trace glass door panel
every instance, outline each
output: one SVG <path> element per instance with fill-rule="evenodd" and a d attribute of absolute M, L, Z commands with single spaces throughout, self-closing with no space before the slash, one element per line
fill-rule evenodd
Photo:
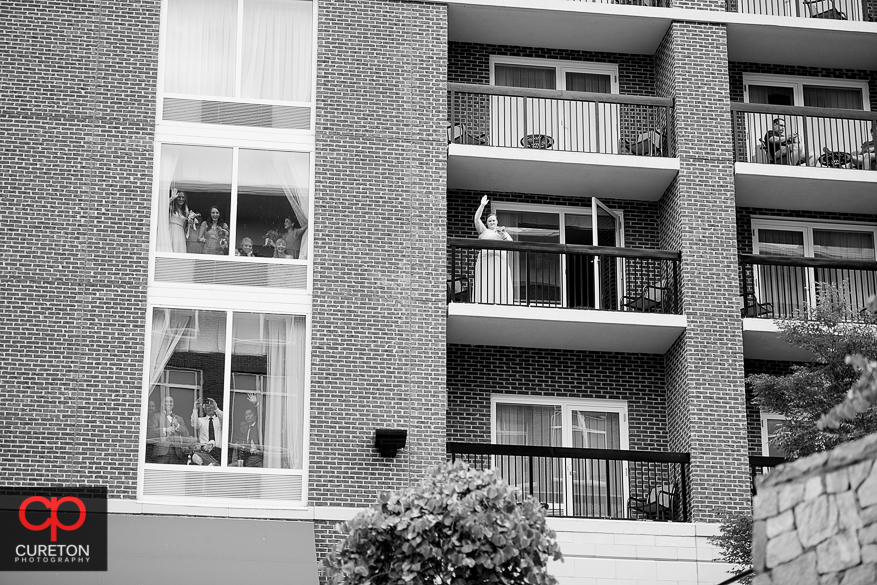
<path fill-rule="evenodd" d="M 818 229 L 813 228 L 813 258 L 819 258 L 841 260 L 875 260 L 874 236 L 872 232 L 864 232 Z M 830 283 L 842 291 L 852 311 L 856 313 L 865 308 L 867 299 L 877 291 L 874 272 L 846 269 L 816 268 L 814 272 L 815 282 L 820 283 Z"/>
<path fill-rule="evenodd" d="M 590 255 L 566 254 L 566 296 L 569 307 L 580 308 L 597 308 L 596 291 L 594 277 L 595 257 Z M 587 245 L 593 245 L 594 238 L 593 233 L 591 215 L 578 215 L 567 213 L 564 216 L 564 235 L 566 244 Z"/>
<path fill-rule="evenodd" d="M 581 517 L 602 517 L 619 518 L 624 517 L 625 487 L 623 462 L 603 459 L 582 459 L 573 461 L 572 467 L 567 484 L 571 505 L 570 515 Z M 619 413 L 588 411 L 571 409 L 569 413 L 572 447 L 596 449 L 620 449 L 621 444 L 620 421 Z"/>
<path fill-rule="evenodd" d="M 623 271 L 622 259 L 602 258 L 597 257 L 594 264 L 593 277 L 596 284 L 595 297 L 597 301 L 595 308 L 613 310 L 618 309 L 619 290 L 624 290 L 622 279 Z M 621 245 L 621 233 L 622 217 L 608 208 L 595 196 L 592 200 L 592 245 L 614 247 Z"/>
<path fill-rule="evenodd" d="M 559 150 L 598 153 L 617 153 L 620 136 L 619 123 L 619 112 L 617 104 L 598 104 L 587 102 L 564 100 L 562 108 L 562 130 L 557 136 Z M 572 71 L 564 71 L 565 90 L 609 94 L 612 89 L 610 75 Z"/>
<path fill-rule="evenodd" d="M 563 279 L 560 254 L 554 253 L 519 252 L 510 252 L 509 259 L 514 287 L 514 303 L 541 306 L 558 306 L 562 303 Z M 560 221 L 558 213 L 498 210 L 498 224 L 504 226 L 516 242 L 560 243 Z"/>
<path fill-rule="evenodd" d="M 778 316 L 791 316 L 798 310 L 804 310 L 812 297 L 806 268 L 775 266 L 757 266 L 754 272 L 756 299 L 758 303 L 769 303 L 773 305 L 774 314 Z M 787 229 L 769 229 L 759 228 L 757 232 L 756 253 L 762 255 L 798 257 L 805 257 L 805 235 L 803 230 Z"/>
<path fill-rule="evenodd" d="M 505 96 L 491 96 L 491 146 L 520 147 L 522 139 L 527 135 L 542 134 L 558 137 L 559 121 L 556 101 L 552 100 Z M 498 86 L 539 89 L 556 89 L 556 69 L 552 67 L 541 67 L 521 65 L 508 65 L 496 64 L 494 68 L 494 85 Z"/>

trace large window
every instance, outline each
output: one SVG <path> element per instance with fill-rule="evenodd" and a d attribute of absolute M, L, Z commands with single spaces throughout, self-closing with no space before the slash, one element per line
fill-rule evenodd
<path fill-rule="evenodd" d="M 495 395 L 492 399 L 493 436 L 495 444 L 567 447 L 594 449 L 628 449 L 627 403 L 623 401 L 523 397 Z M 605 516 L 620 517 L 624 514 L 627 491 L 624 464 L 620 461 L 578 459 L 568 463 L 562 459 L 535 458 L 519 465 L 512 461 L 498 460 L 497 465 L 506 481 L 529 492 L 531 481 L 534 495 L 562 515 L 597 517 Z"/>
<path fill-rule="evenodd" d="M 308 259 L 308 231 L 310 158 L 308 153 L 265 150 L 162 144 L 160 151 L 156 251 L 162 253 L 267 258 L 282 260 Z"/>
<path fill-rule="evenodd" d="M 165 12 L 163 74 L 163 120 L 309 130 L 313 97 L 313 2 L 299 0 L 167 0 Z"/>
<path fill-rule="evenodd" d="M 306 321 L 305 316 L 157 307 L 152 309 L 148 375 L 145 463 L 158 466 L 179 465 L 302 470 L 304 459 Z"/>

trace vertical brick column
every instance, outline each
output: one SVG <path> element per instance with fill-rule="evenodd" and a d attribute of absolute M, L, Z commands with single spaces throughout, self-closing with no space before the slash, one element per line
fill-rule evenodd
<path fill-rule="evenodd" d="M 717 521 L 724 509 L 745 510 L 750 506 L 741 326 L 738 296 L 734 176 L 729 108 L 726 32 L 723 26 L 691 23 L 674 23 L 656 54 L 656 81 L 658 94 L 675 97 L 675 143 L 681 171 L 661 200 L 662 246 L 682 251 L 682 299 L 688 330 L 666 354 L 668 427 L 671 449 L 692 453 L 690 489 L 692 516 L 695 521 Z"/>
<path fill-rule="evenodd" d="M 445 6 L 386 0 L 328 0 L 318 3 L 318 36 L 313 318 L 310 417 L 310 463 L 309 500 L 312 505 L 359 506 L 373 503 L 378 491 L 416 483 L 429 468 L 445 458 L 446 193 L 446 109 L 447 23 Z M 381 458 L 372 445 L 376 428 L 408 429 L 408 447 L 393 459 Z"/>
<path fill-rule="evenodd" d="M 53 2 L 3 2 L 2 98 L 0 109 L 4 147 L 0 153 L 0 242 L 0 401 L 3 405 L 0 439 L 0 483 L 7 485 L 38 484 L 105 484 L 112 498 L 136 494 L 138 435 L 141 415 L 144 336 L 160 5 L 159 0 L 131 3 L 61 0 Z"/>

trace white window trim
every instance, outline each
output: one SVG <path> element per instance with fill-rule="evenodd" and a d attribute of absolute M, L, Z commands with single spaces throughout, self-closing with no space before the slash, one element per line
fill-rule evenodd
<path fill-rule="evenodd" d="M 568 426 L 565 417 L 570 410 L 586 410 L 619 414 L 620 450 L 629 450 L 629 435 L 628 402 L 624 400 L 592 399 L 502 394 L 492 394 L 490 418 L 491 424 L 491 442 L 496 444 L 497 434 L 496 422 L 497 404 L 514 404 L 544 406 L 560 406 L 562 411 L 563 441 L 567 447 L 571 434 L 571 422 Z"/>
<path fill-rule="evenodd" d="M 611 94 L 619 94 L 618 69 L 618 64 L 548 59 L 543 58 L 511 57 L 493 55 L 489 56 L 490 78 L 490 85 L 495 85 L 495 68 L 496 64 L 505 65 L 518 65 L 554 68 L 556 73 L 556 87 L 565 89 L 565 80 L 564 73 L 569 72 L 609 75 L 611 82 Z"/>
<path fill-rule="evenodd" d="M 794 91 L 794 106 L 803 106 L 803 85 L 827 87 L 837 87 L 854 88 L 862 90 L 863 106 L 863 111 L 870 111 L 869 89 L 867 81 L 830 78 L 812 77 L 772 74 L 743 73 L 744 102 L 749 103 L 749 92 L 748 88 L 749 84 L 779 87 L 791 87 Z"/>
<path fill-rule="evenodd" d="M 239 303 L 236 307 L 197 307 L 180 302 L 165 304 L 148 304 L 144 327 L 144 344 L 146 357 L 143 363 L 137 481 L 137 499 L 143 501 L 153 501 L 143 497 L 145 466 L 185 473 L 190 466 L 151 464 L 145 463 L 148 408 L 148 395 L 150 387 L 150 368 L 149 357 L 151 349 L 152 325 L 151 315 L 154 309 L 198 308 L 203 310 L 222 311 L 227 314 L 226 341 L 225 349 L 227 357 L 224 361 L 224 377 L 223 397 L 227 401 L 231 393 L 231 367 L 230 350 L 232 341 L 234 313 L 280 314 L 305 318 L 305 357 L 303 391 L 302 469 L 244 468 L 230 467 L 206 468 L 209 472 L 242 474 L 255 476 L 270 475 L 302 476 L 302 500 L 287 502 L 272 501 L 271 506 L 281 508 L 299 508 L 308 503 L 309 453 L 312 319 L 309 306 L 307 314 L 288 310 L 278 311 L 256 306 L 251 302 Z M 215 507 L 262 507 L 266 505 L 264 500 L 182 497 L 164 502 Z M 189 473 L 202 472 L 206 469 L 196 465 Z M 187 421 L 186 413 L 177 413 Z"/>
<path fill-rule="evenodd" d="M 523 203 L 514 203 L 491 200 L 491 212 L 495 213 L 499 211 L 515 211 L 558 214 L 559 218 L 559 228 L 563 234 L 564 218 L 565 214 L 581 215 L 592 216 L 592 207 L 574 207 L 559 205 L 531 204 Z M 616 237 L 617 247 L 624 247 L 624 211 L 610 208 L 611 211 L 619 216 L 620 221 L 616 226 Z"/>
<path fill-rule="evenodd" d="M 759 244 L 757 234 L 757 229 L 798 230 L 804 231 L 804 244 L 805 258 L 813 258 L 813 239 L 812 235 L 813 229 L 834 230 L 844 230 L 864 232 L 871 232 L 876 249 L 877 247 L 877 225 L 869 223 L 834 221 L 812 221 L 753 216 L 751 220 L 752 236 L 752 252 L 757 255 Z"/>
<path fill-rule="evenodd" d="M 160 16 L 156 103 L 156 127 L 188 129 L 201 129 L 208 132 L 213 128 L 218 135 L 226 135 L 225 129 L 231 128 L 247 130 L 247 127 L 201 124 L 188 122 L 162 121 L 164 97 L 179 97 L 192 99 L 240 103 L 267 104 L 306 107 L 310 108 L 310 130 L 276 129 L 252 129 L 258 133 L 266 133 L 278 136 L 307 135 L 313 140 L 316 118 L 317 56 L 317 43 L 319 11 L 318 0 L 311 0 L 312 11 L 311 82 L 312 92 L 310 102 L 287 101 L 244 98 L 165 93 L 164 88 L 165 70 L 167 58 L 166 47 L 168 0 L 162 0 Z M 242 57 L 239 45 L 236 49 L 236 86 L 239 84 L 240 61 Z M 243 6 L 239 2 L 238 28 L 237 41 L 240 46 L 242 22 L 240 15 Z"/>
<path fill-rule="evenodd" d="M 767 420 L 788 420 L 785 416 L 765 411 L 760 411 L 760 426 L 761 442 L 762 456 L 769 456 L 769 444 L 767 426 Z"/>

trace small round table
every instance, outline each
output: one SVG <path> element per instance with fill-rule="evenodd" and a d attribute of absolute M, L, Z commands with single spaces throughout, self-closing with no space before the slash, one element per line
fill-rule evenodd
<path fill-rule="evenodd" d="M 843 152 L 831 152 L 829 151 L 819 157 L 818 160 L 819 164 L 824 167 L 841 168 L 847 167 L 852 161 L 852 157 L 849 153 Z"/>
<path fill-rule="evenodd" d="M 550 136 L 542 134 L 530 134 L 521 138 L 520 143 L 524 148 L 547 149 L 553 148 L 554 143 L 554 139 Z"/>

